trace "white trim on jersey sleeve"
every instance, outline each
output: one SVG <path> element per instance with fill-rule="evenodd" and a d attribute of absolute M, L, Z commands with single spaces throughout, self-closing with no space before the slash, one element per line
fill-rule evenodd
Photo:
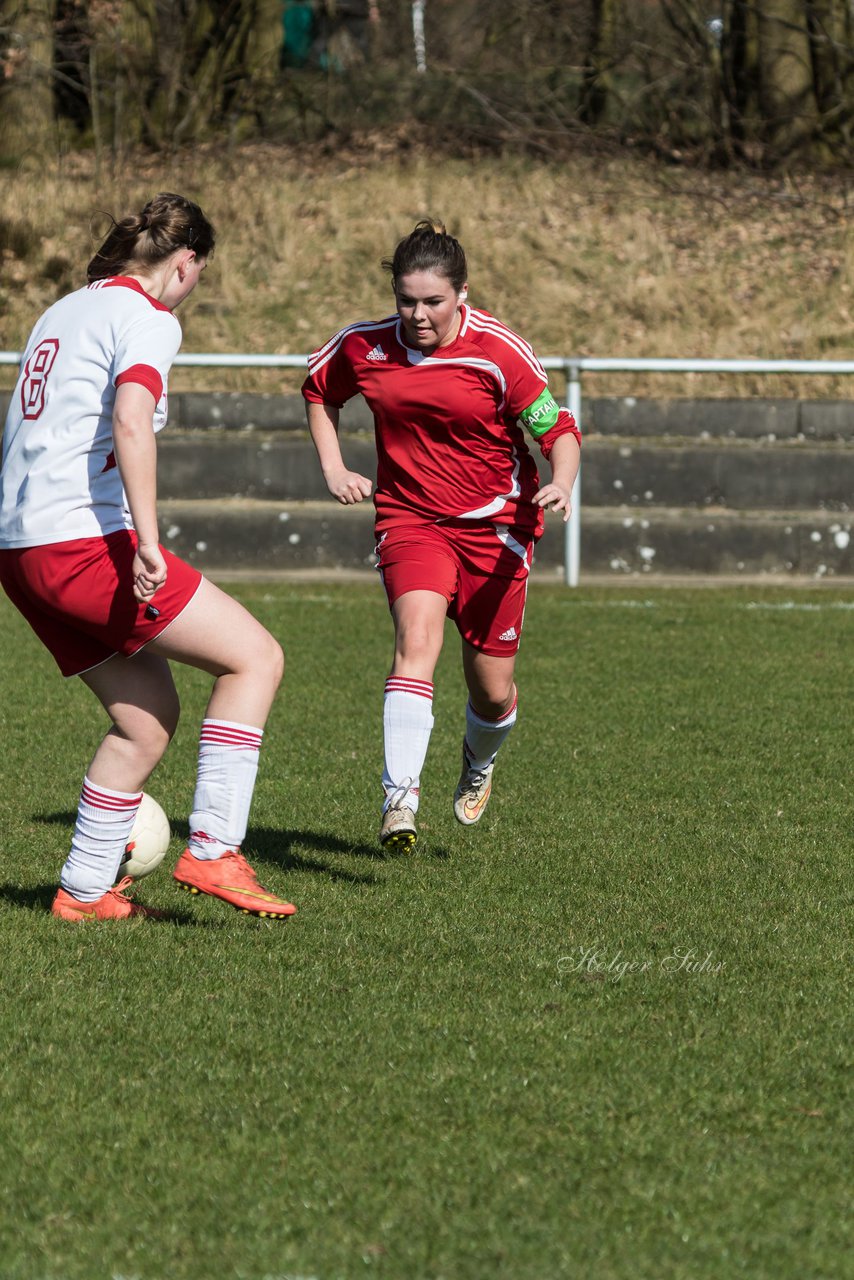
<path fill-rule="evenodd" d="M 547 374 L 530 345 L 516 333 L 490 315 L 472 309 L 469 316 L 470 328 L 474 334 L 487 334 L 500 340 L 522 358 L 534 374 L 543 380 L 544 384 L 548 384 Z"/>
<path fill-rule="evenodd" d="M 316 374 L 337 352 L 346 338 L 352 333 L 367 333 L 378 330 L 386 329 L 398 319 L 396 315 L 380 321 L 367 321 L 354 323 L 341 330 L 308 357 L 308 368 L 311 375 Z"/>

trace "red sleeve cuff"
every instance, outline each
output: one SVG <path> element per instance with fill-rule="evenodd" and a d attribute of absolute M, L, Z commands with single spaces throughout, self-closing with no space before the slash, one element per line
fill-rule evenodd
<path fill-rule="evenodd" d="M 559 437 L 566 434 L 573 434 L 581 447 L 581 430 L 577 427 L 574 417 L 568 411 L 562 410 L 558 422 L 537 441 L 544 457 L 548 459 L 554 444 Z"/>
<path fill-rule="evenodd" d="M 137 364 L 121 372 L 115 380 L 116 388 L 127 382 L 141 385 L 151 393 L 156 403 L 160 400 L 163 390 L 163 381 L 161 375 L 154 367 L 143 364 Z"/>

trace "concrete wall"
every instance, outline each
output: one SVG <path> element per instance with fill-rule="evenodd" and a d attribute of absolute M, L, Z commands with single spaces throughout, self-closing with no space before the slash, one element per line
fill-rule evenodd
<path fill-rule="evenodd" d="M 583 403 L 581 575 L 664 577 L 674 575 L 854 578 L 854 402 L 795 400 L 639 400 L 631 398 L 591 398 Z M 307 432 L 301 396 L 182 392 L 170 396 L 170 427 L 159 437 L 159 491 L 164 542 L 193 562 L 217 570 L 365 568 L 373 562 L 372 507 L 342 508 L 327 495 Z M 355 469 L 373 476 L 375 461 L 371 416 L 361 400 L 344 407 L 341 432 L 345 460 Z M 552 519 L 537 554 L 536 574 L 560 576 L 564 554 L 564 526 Z"/>

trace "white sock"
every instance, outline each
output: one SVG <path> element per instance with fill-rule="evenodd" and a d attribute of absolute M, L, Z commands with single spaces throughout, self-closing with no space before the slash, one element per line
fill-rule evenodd
<path fill-rule="evenodd" d="M 239 849 L 245 836 L 258 767 L 263 730 L 229 721 L 206 719 L 203 723 L 200 736 L 198 771 L 193 808 L 189 823 L 190 832 L 189 849 L 194 856 L 203 860 L 215 860 L 227 852 Z"/>
<path fill-rule="evenodd" d="M 103 896 L 114 884 L 119 864 L 124 854 L 143 793 L 125 793 L 94 785 L 86 776 L 82 788 L 70 853 L 62 869 L 60 880 L 62 888 L 80 901 L 91 902 Z"/>
<path fill-rule="evenodd" d="M 517 716 L 517 694 L 515 690 L 512 706 L 501 718 L 495 721 L 487 720 L 477 714 L 469 701 L 466 708 L 466 721 L 465 750 L 472 767 L 481 770 L 490 764 L 515 723 Z"/>
<path fill-rule="evenodd" d="M 384 767 L 382 783 L 385 794 L 383 813 L 387 807 L 390 797 L 404 785 L 407 789 L 405 795 L 396 795 L 396 802 L 417 811 L 419 801 L 420 775 L 425 759 L 434 722 L 432 711 L 433 686 L 432 682 L 391 675 L 386 682 L 383 713 L 384 735 Z"/>

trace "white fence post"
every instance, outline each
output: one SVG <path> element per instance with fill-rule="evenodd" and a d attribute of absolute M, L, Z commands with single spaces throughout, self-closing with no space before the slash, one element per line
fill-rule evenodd
<path fill-rule="evenodd" d="M 564 574 L 566 586 L 577 587 L 579 583 L 580 569 L 581 465 L 578 471 L 572 493 L 571 517 L 565 526 L 565 536 Z M 578 429 L 582 430 L 582 412 L 581 369 L 579 363 L 568 363 L 567 408 L 574 418 Z"/>
<path fill-rule="evenodd" d="M 412 16 L 416 69 L 420 74 L 427 71 L 425 28 L 425 10 L 426 0 L 413 0 L 412 9 Z"/>

